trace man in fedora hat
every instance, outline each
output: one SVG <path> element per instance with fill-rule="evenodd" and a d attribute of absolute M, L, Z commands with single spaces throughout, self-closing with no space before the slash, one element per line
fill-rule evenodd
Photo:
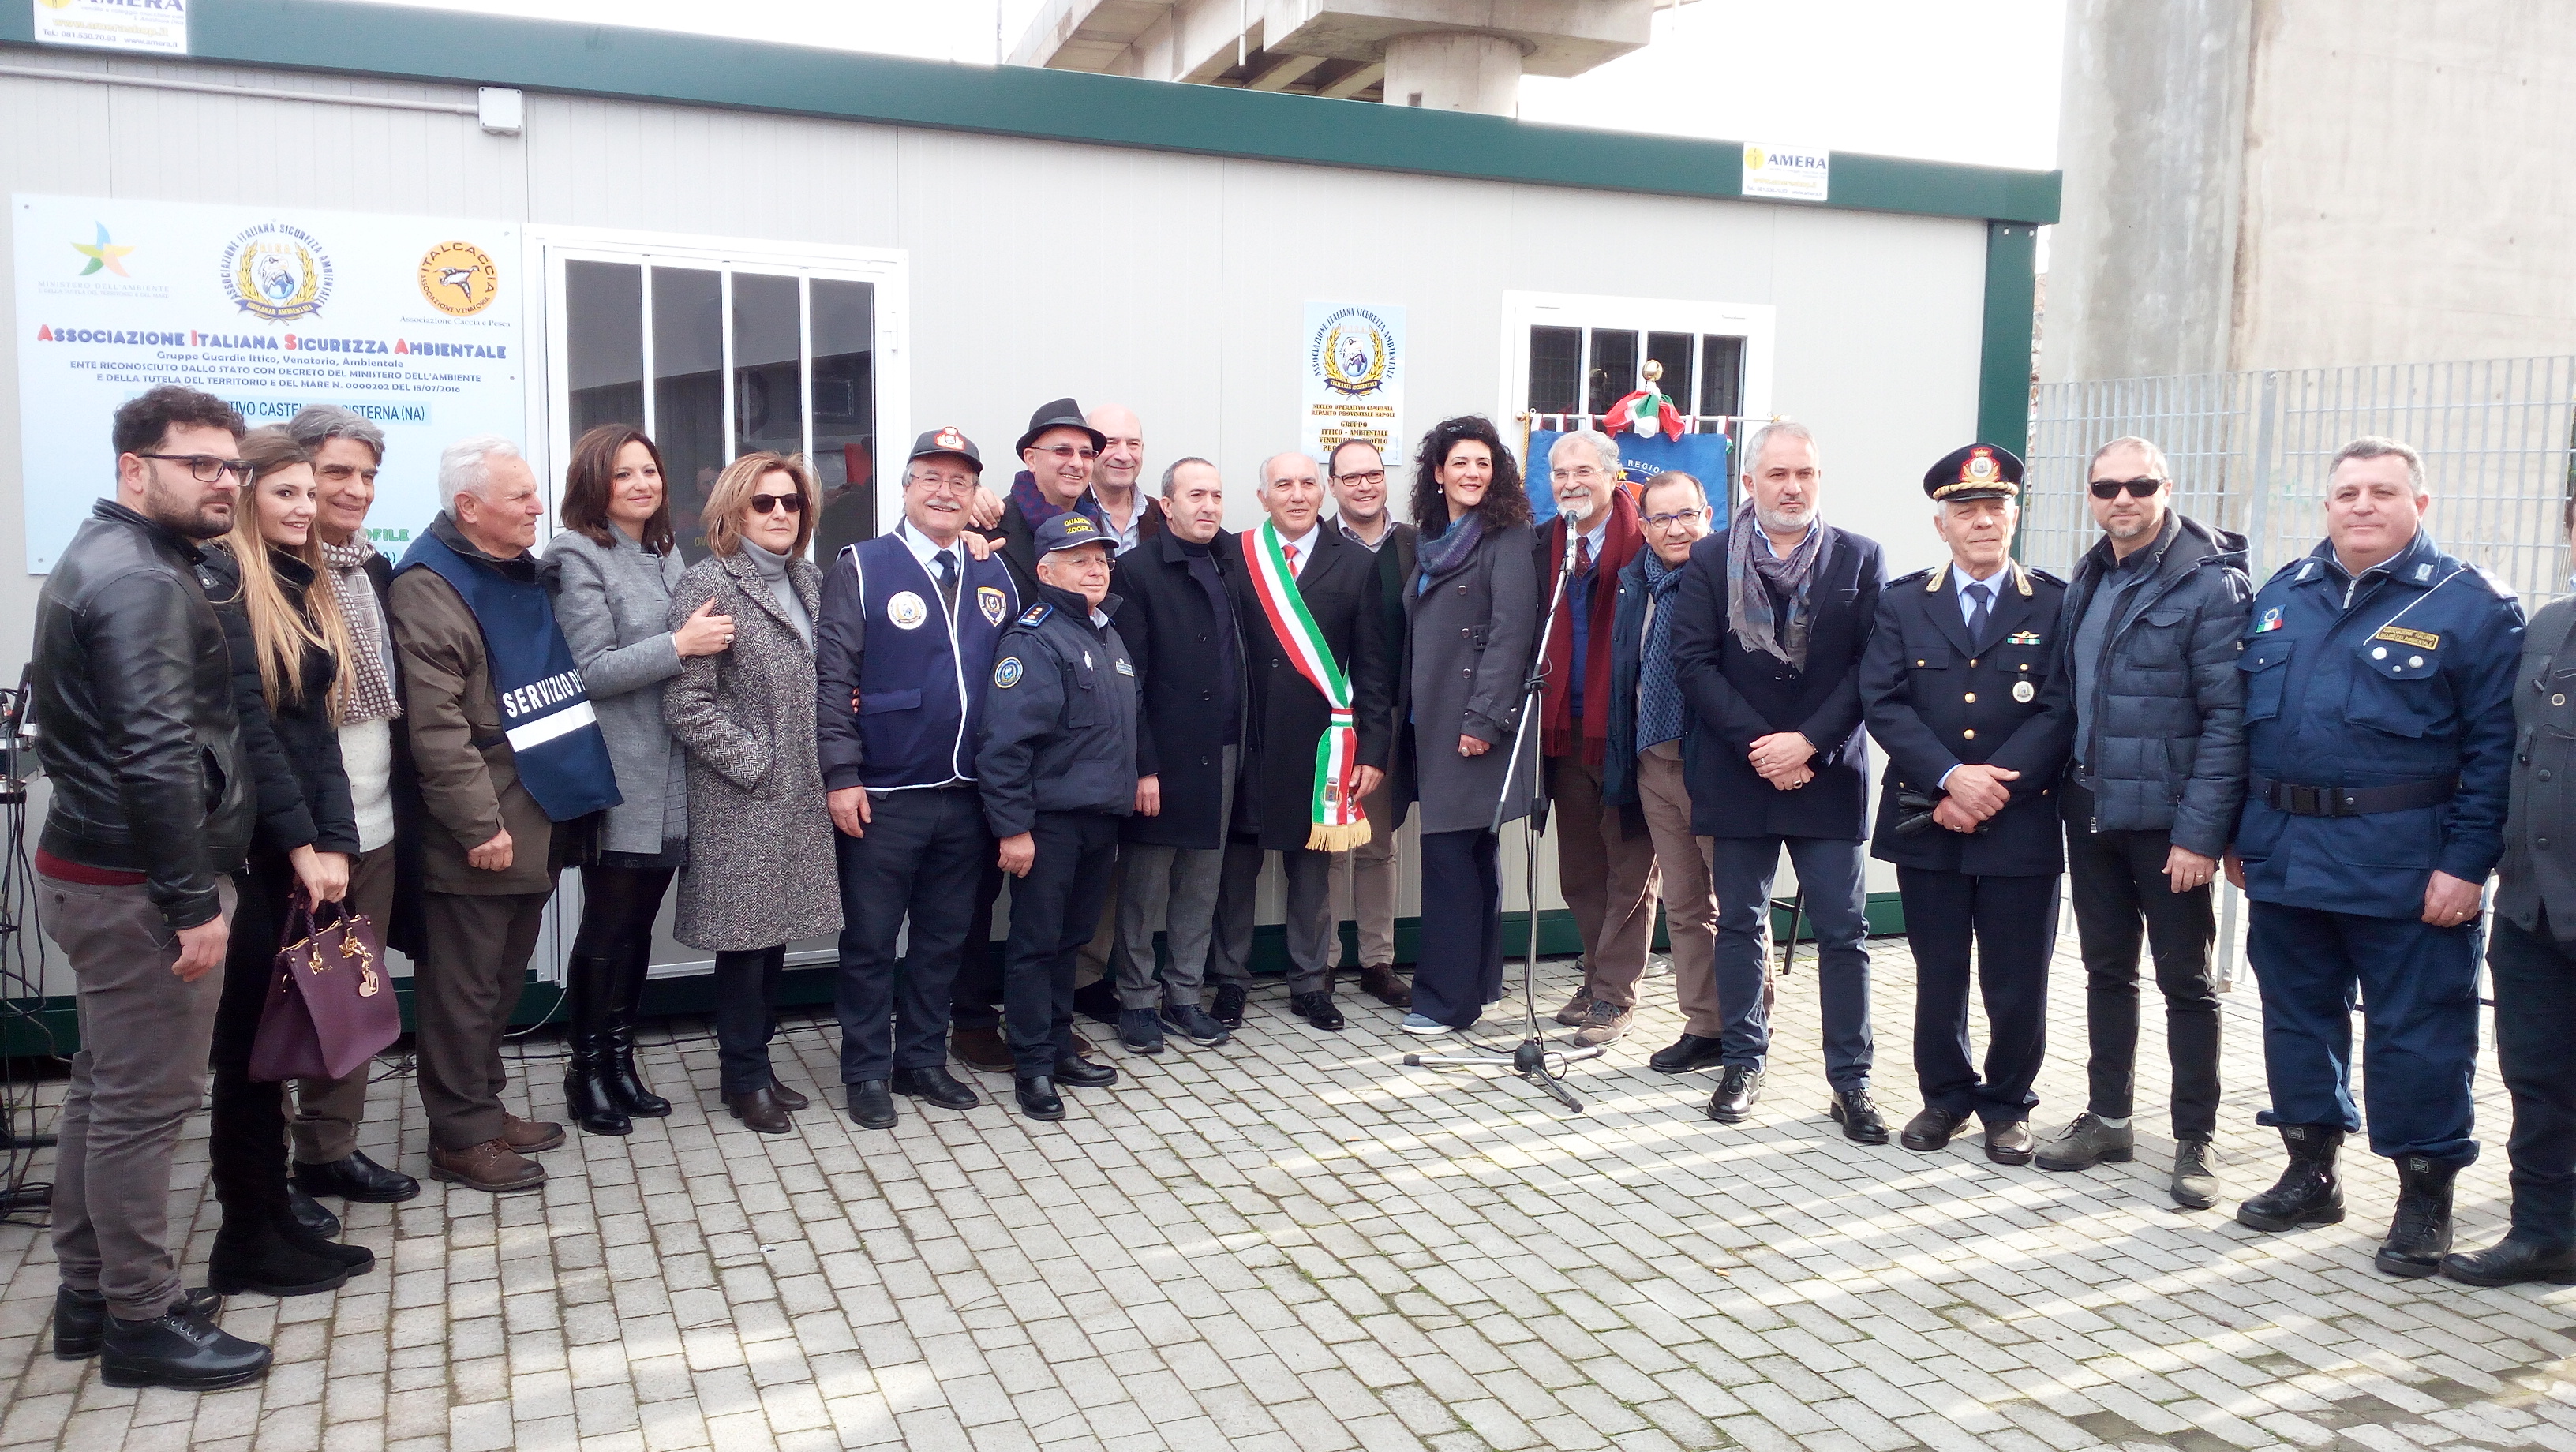
<path fill-rule="evenodd" d="M 1107 442 L 1105 435 L 1091 425 L 1078 402 L 1067 396 L 1038 407 L 1014 450 L 1024 466 L 1015 478 L 998 522 L 984 533 L 995 540 L 1019 584 L 1022 600 L 1038 599 L 1036 532 L 1049 521 L 1070 512 L 1086 517 L 1107 536 L 1116 537 L 1091 489 L 1096 464 Z"/>

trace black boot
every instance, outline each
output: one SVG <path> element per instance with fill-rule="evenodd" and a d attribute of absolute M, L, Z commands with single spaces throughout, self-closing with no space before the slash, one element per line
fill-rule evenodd
<path fill-rule="evenodd" d="M 2438 1165 L 2424 1156 L 2406 1155 L 2395 1160 L 2400 1180 L 2400 1192 L 2388 1234 L 2375 1257 L 2374 1266 L 2385 1274 L 2406 1278 L 2432 1277 L 2439 1269 L 2453 1241 L 2452 1206 L 2457 1166 Z"/>
<path fill-rule="evenodd" d="M 618 959 L 614 995 L 607 1001 L 604 1037 L 606 1081 L 618 1104 L 629 1116 L 657 1118 L 672 1114 L 670 1101 L 653 1093 L 640 1076 L 634 1060 L 636 1028 L 641 1014 L 641 1002 L 650 967 L 651 947 L 649 939 L 626 948 Z"/>
<path fill-rule="evenodd" d="M 2237 1221 L 2254 1229 L 2277 1232 L 2303 1227 L 2340 1223 L 2345 1216 L 2344 1200 L 2336 1169 L 2338 1151 L 2345 1134 L 2340 1128 L 2316 1125 L 2282 1125 L 2279 1129 L 2291 1159 L 2274 1187 L 2239 1204 Z"/>
<path fill-rule="evenodd" d="M 220 1295 L 253 1293 L 284 1297 L 335 1290 L 348 1280 L 349 1269 L 333 1260 L 311 1255 L 290 1243 L 270 1225 L 262 1222 L 245 1228 L 229 1217 L 214 1242 L 208 1263 L 208 1287 Z"/>
<path fill-rule="evenodd" d="M 601 1135 L 627 1135 L 633 1125 L 614 1092 L 607 1064 L 610 1051 L 604 1027 L 608 1003 L 618 986 L 619 965 L 613 958 L 576 954 L 569 958 L 566 991 L 569 1026 L 566 1038 L 568 1059 L 565 1082 L 567 1113 L 584 1132 Z"/>

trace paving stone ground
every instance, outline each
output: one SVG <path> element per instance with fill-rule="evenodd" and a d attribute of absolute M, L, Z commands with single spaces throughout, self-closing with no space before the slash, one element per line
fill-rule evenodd
<path fill-rule="evenodd" d="M 40 1232 L 0 1226 L 0 1449 L 592 1448 L 1235 1449 L 1948 1449 L 2576 1448 L 2576 1288 L 2491 1290 L 2381 1278 L 2368 1263 L 2394 1194 L 2384 1163 L 2354 1161 L 2346 1226 L 2277 1238 L 2172 1207 L 2161 1190 L 2171 1143 L 2151 1137 L 2134 1165 L 2077 1177 L 1987 1165 L 1970 1135 L 1940 1155 L 1847 1145 L 1825 1117 L 1812 975 L 1784 983 L 1771 1088 L 1754 1124 L 1722 1129 L 1701 1115 L 1712 1076 L 1656 1076 L 1642 1061 L 1678 1031 L 1669 976 L 1650 980 L 1637 1031 L 1573 1077 L 1591 1112 L 1568 1118 L 1519 1080 L 1405 1068 L 1394 1016 L 1363 1000 L 1338 1036 L 1293 1024 L 1275 987 L 1256 994 L 1247 1033 L 1224 1050 L 1113 1057 L 1127 1076 L 1115 1091 L 1073 1092 L 1066 1122 L 1041 1127 L 993 1105 L 960 1116 L 911 1108 L 892 1133 L 860 1131 L 840 1115 L 829 1021 L 802 1015 L 780 1037 L 782 1074 L 818 1100 L 790 1137 L 758 1137 L 716 1111 L 713 1047 L 688 1023 L 647 1062 L 679 1110 L 623 1139 L 579 1137 L 550 1155 L 544 1193 L 495 1199 L 434 1184 L 408 1206 L 354 1208 L 349 1224 L 379 1268 L 331 1296 L 232 1299 L 225 1324 L 278 1348 L 266 1384 L 207 1396 L 111 1390 L 43 1341 L 55 1274 Z M 2253 1120 L 2263 1098 L 2252 984 L 2228 995 L 2224 1150 L 2230 1201 L 2270 1183 L 2279 1147 Z M 1911 960 L 1893 939 L 1875 944 L 1879 1090 L 1893 1121 L 1911 1114 Z M 2081 1109 L 2085 1019 L 2070 941 L 2058 960 L 2040 1128 Z M 2490 1056 L 2479 1077 L 2481 1129 L 2495 1151 L 2461 1179 L 2463 1241 L 2483 1244 L 2503 1228 L 2505 1110 Z M 386 1079 L 372 1098 L 369 1151 L 423 1172 L 426 1129 L 408 1078 Z M 197 1280 L 215 1221 L 201 1119 L 184 1147 L 175 1200 Z M 2163 1128 L 2161 1016 L 2146 1014 L 2140 1125 Z M 561 1112 L 550 1041 L 524 1042 L 536 1112 Z M 1539 999 L 1552 1010 L 1575 980 L 1567 962 L 1543 965 Z"/>

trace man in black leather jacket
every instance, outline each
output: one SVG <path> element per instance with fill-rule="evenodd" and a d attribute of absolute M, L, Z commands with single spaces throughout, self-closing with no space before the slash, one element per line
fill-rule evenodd
<path fill-rule="evenodd" d="M 109 1385 L 216 1389 L 264 1376 L 269 1350 L 218 1330 L 211 1301 L 184 1291 L 166 1217 L 173 1151 L 184 1119 L 200 1106 L 233 901 L 230 873 L 242 865 L 256 815 L 255 785 L 242 760 L 225 630 L 208 598 L 202 543 L 229 530 L 241 490 L 241 417 L 219 398 L 167 384 L 126 403 L 116 414 L 117 495 L 96 505 L 50 574 L 37 605 L 33 680 L 37 751 L 53 790 L 36 860 L 42 921 L 74 971 L 82 1038 L 60 1120 L 52 1236 L 62 1278 L 54 1323 L 56 1356 L 72 1360 L 98 1352 Z"/>

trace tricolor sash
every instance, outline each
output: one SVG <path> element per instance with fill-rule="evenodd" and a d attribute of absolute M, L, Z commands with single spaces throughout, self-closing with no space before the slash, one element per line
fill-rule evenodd
<path fill-rule="evenodd" d="M 1311 831 L 1306 845 L 1310 850 L 1345 851 L 1369 843 L 1372 833 L 1353 784 L 1357 744 L 1352 692 L 1349 682 L 1303 600 L 1284 555 L 1275 525 L 1267 522 L 1241 535 L 1249 579 L 1273 632 L 1301 675 L 1327 700 L 1330 722 L 1317 743 Z"/>

